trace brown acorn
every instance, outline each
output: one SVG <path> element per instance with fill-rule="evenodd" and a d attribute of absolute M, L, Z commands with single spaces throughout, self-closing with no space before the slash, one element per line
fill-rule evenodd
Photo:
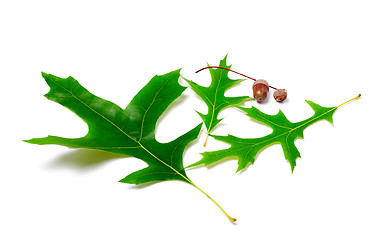
<path fill-rule="evenodd" d="M 255 81 L 252 88 L 253 88 L 253 95 L 257 102 L 261 102 L 265 100 L 269 91 L 269 85 L 266 80 L 260 79 Z"/>
<path fill-rule="evenodd" d="M 287 90 L 283 89 L 277 89 L 274 93 L 273 95 L 276 101 L 279 102 L 283 102 L 287 97 Z"/>

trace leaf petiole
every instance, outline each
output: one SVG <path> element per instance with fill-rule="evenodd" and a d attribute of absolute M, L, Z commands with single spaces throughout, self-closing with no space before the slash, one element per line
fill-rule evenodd
<path fill-rule="evenodd" d="M 336 107 L 338 108 L 348 103 L 357 99 L 361 97 L 361 94 L 359 94 L 359 95 L 341 104 Z"/>
<path fill-rule="evenodd" d="M 228 214 L 227 213 L 216 201 L 200 188 L 191 181 L 188 181 L 196 188 L 206 196 L 214 203 L 218 206 L 220 210 L 224 213 L 231 222 L 236 222 L 237 220 L 237 219 L 232 217 Z"/>
<path fill-rule="evenodd" d="M 177 174 L 187 181 L 189 183 L 192 185 L 206 196 L 217 205 L 220 209 L 227 217 L 231 222 L 234 222 L 238 219 L 233 218 L 227 214 L 225 210 L 211 197 L 205 192 L 195 184 L 187 177 L 182 174 L 171 166 L 166 163 L 160 159 L 152 153 L 139 143 L 144 150 L 146 151 L 159 161 L 171 169 Z M 210 134 L 207 134 L 207 138 L 208 136 Z"/>
<path fill-rule="evenodd" d="M 209 135 L 209 132 L 208 134 L 207 132 L 205 141 L 203 145 L 205 147 L 206 147 Z"/>

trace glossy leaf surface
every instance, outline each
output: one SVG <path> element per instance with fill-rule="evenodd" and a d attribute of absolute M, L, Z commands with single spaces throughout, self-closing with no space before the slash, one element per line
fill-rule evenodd
<path fill-rule="evenodd" d="M 273 144 L 279 143 L 283 150 L 285 158 L 289 163 L 293 172 L 296 163 L 296 159 L 300 157 L 300 154 L 294 143 L 297 138 L 303 138 L 303 132 L 305 128 L 314 123 L 321 120 L 326 120 L 331 123 L 333 122 L 332 115 L 339 106 L 335 107 L 327 108 L 310 101 L 306 101 L 315 112 L 313 116 L 303 121 L 293 123 L 288 120 L 281 110 L 275 115 L 269 115 L 262 112 L 255 107 L 247 108 L 237 107 L 243 111 L 250 117 L 261 123 L 266 125 L 273 129 L 272 133 L 266 136 L 259 138 L 240 138 L 232 135 L 224 136 L 212 136 L 216 139 L 225 142 L 231 145 L 228 149 L 202 153 L 203 158 L 199 161 L 187 167 L 197 166 L 202 164 L 209 165 L 228 157 L 232 158 L 234 157 L 238 159 L 238 167 L 237 172 L 243 169 L 249 164 L 253 164 L 258 153 L 269 146 Z"/>
<path fill-rule="evenodd" d="M 86 136 L 74 139 L 51 136 L 43 138 L 36 138 L 25 141 L 34 144 L 56 144 L 66 146 L 70 148 L 78 148 L 95 149 L 136 157 L 146 162 L 149 166 L 131 174 L 119 181 L 127 183 L 138 184 L 154 181 L 171 180 L 180 180 L 185 182 L 192 183 L 187 177 L 183 166 L 182 155 L 187 144 L 196 139 L 201 128 L 201 124 L 171 142 L 161 143 L 155 139 L 155 131 L 156 123 L 160 116 L 173 101 L 186 89 L 177 83 L 180 75 L 179 70 L 160 76 L 155 76 L 133 99 L 125 110 L 111 102 L 95 96 L 82 86 L 73 77 L 60 78 L 50 74 L 41 74 L 51 89 L 45 96 L 50 100 L 54 101 L 70 109 L 87 123 L 89 131 Z"/>
<path fill-rule="evenodd" d="M 189 85 L 194 92 L 205 102 L 208 108 L 207 114 L 198 113 L 202 119 L 207 130 L 208 135 L 214 128 L 222 119 L 218 119 L 218 115 L 220 111 L 230 106 L 237 105 L 249 100 L 254 99 L 247 96 L 233 97 L 226 97 L 225 92 L 230 88 L 238 84 L 244 80 L 233 80 L 228 77 L 228 70 L 222 69 L 211 69 L 210 67 L 209 71 L 212 79 L 209 87 L 204 87 L 195 83 L 194 81 L 186 80 Z M 220 67 L 228 68 L 232 67 L 227 65 L 226 58 L 220 61 Z"/>

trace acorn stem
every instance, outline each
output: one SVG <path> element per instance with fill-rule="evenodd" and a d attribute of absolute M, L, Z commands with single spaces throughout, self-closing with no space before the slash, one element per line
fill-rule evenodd
<path fill-rule="evenodd" d="M 235 71 L 228 68 L 216 66 L 208 66 L 203 68 L 202 68 L 195 72 L 196 73 L 197 73 L 203 70 L 210 68 L 217 68 L 227 70 L 242 76 L 252 80 L 255 81 L 257 80 L 253 78 L 243 74 Z M 277 88 L 270 86 L 269 87 L 276 90 L 277 90 Z"/>

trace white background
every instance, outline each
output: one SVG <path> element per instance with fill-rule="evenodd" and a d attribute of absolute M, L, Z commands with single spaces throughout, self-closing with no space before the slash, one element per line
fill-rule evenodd
<path fill-rule="evenodd" d="M 382 1 L 162 1 L 1 1 L 0 6 L 1 153 L 0 162 L 0 239 L 274 239 L 384 239 L 384 199 L 383 194 L 384 172 L 382 111 L 383 107 L 384 49 Z M 279 145 L 273 145 L 258 155 L 255 163 L 236 175 L 237 161 L 225 161 L 211 168 L 202 167 L 189 170 L 186 174 L 200 187 L 212 196 L 229 214 L 239 220 L 233 225 L 212 202 L 189 184 L 173 181 L 137 186 L 118 183 L 119 179 L 145 166 L 141 160 L 86 150 L 72 150 L 59 146 L 41 146 L 24 143 L 23 139 L 53 135 L 67 137 L 81 137 L 87 133 L 87 126 L 69 110 L 42 97 L 49 89 L 40 74 L 40 70 L 62 77 L 73 76 L 92 93 L 125 107 L 136 93 L 155 75 L 182 68 L 182 75 L 206 86 L 210 83 L 209 72 L 193 73 L 207 64 L 216 65 L 226 54 L 233 69 L 257 78 L 264 78 L 273 86 L 288 89 L 288 100 L 282 104 L 275 103 L 271 93 L 266 103 L 248 102 L 245 106 L 256 106 L 268 114 L 274 114 L 281 108 L 290 121 L 301 121 L 313 114 L 304 98 L 328 107 L 339 105 L 361 93 L 360 99 L 335 111 L 333 125 L 325 121 L 316 123 L 305 130 L 305 140 L 295 141 L 301 155 L 293 175 Z M 202 122 L 193 109 L 206 113 L 206 105 L 189 89 L 161 118 L 157 126 L 157 139 L 162 142 L 169 141 Z M 226 119 L 212 132 L 219 135 L 232 134 L 241 137 L 260 137 L 271 132 L 269 128 L 250 120 L 238 110 L 228 109 L 219 114 Z M 188 147 L 183 160 L 188 165 L 200 159 L 200 152 L 228 147 L 210 138 L 206 150 L 202 145 L 205 138 L 203 130 L 198 141 Z M 246 81 L 229 91 L 227 95 L 251 95 L 252 81 Z"/>

